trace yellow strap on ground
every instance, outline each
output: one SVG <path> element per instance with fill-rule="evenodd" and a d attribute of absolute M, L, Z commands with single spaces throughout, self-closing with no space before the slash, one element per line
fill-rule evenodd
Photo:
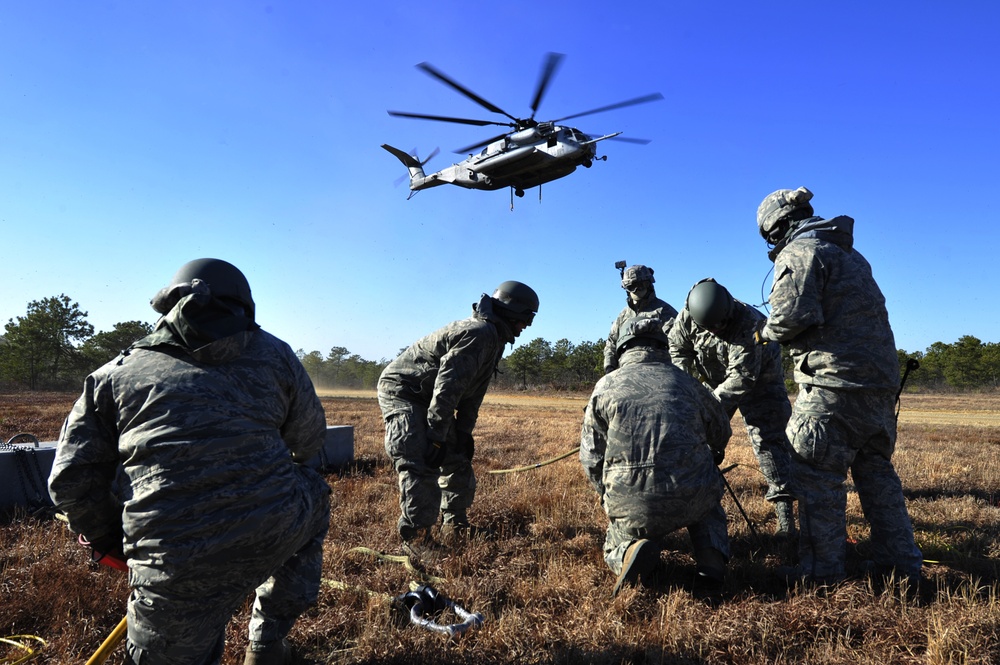
<path fill-rule="evenodd" d="M 538 463 L 514 468 L 486 471 L 490 474 L 503 474 L 512 473 L 536 469 L 568 457 L 576 453 L 581 449 L 578 445 L 577 447 L 556 457 Z"/>
<path fill-rule="evenodd" d="M 40 643 L 43 648 L 48 644 L 43 638 L 32 635 L 23 634 L 21 635 L 14 635 L 7 637 L 0 637 L 0 642 L 11 645 L 26 653 L 21 657 L 10 660 L 6 658 L 2 661 L 0 661 L 0 665 L 19 665 L 27 662 L 32 659 L 37 655 L 37 651 L 27 644 L 26 641 L 36 641 Z"/>
<path fill-rule="evenodd" d="M 86 661 L 86 665 L 103 665 L 110 655 L 126 636 L 127 632 L 127 616 L 122 618 L 120 622 L 90 658 Z"/>
<path fill-rule="evenodd" d="M 356 586 L 349 585 L 343 582 L 322 578 L 323 583 L 335 589 L 358 592 L 366 595 L 372 597 L 387 599 L 391 599 L 393 597 L 389 594 L 378 592 Z"/>
<path fill-rule="evenodd" d="M 406 569 L 425 582 L 439 583 L 447 580 L 428 574 L 415 567 L 407 556 L 403 555 L 390 555 L 365 547 L 356 547 L 348 550 L 348 554 L 355 553 L 359 553 L 368 555 L 384 561 L 403 564 Z"/>

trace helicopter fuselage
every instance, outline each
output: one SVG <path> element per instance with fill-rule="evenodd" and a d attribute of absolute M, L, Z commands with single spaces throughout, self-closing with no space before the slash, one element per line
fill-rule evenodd
<path fill-rule="evenodd" d="M 446 184 L 479 190 L 495 190 L 508 187 L 521 191 L 571 174 L 579 166 L 590 167 L 596 158 L 596 142 L 618 135 L 612 134 L 595 139 L 574 128 L 541 123 L 537 126 L 512 133 L 484 147 L 479 153 L 471 154 L 468 158 L 434 173 L 424 175 L 421 165 L 415 159 L 390 146 L 382 146 L 398 157 L 410 169 L 410 190 L 417 191 Z"/>

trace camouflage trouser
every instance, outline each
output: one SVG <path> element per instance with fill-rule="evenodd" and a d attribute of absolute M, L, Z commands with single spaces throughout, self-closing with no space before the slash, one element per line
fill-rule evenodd
<path fill-rule="evenodd" d="M 880 567 L 895 568 L 901 575 L 919 575 L 923 556 L 915 544 L 911 522 L 906 509 L 901 482 L 891 462 L 895 441 L 894 395 L 889 391 L 845 391 L 802 385 L 786 432 L 794 450 L 792 458 L 793 491 L 799 501 L 800 537 L 799 557 L 803 573 L 816 579 L 836 582 L 846 576 L 846 477 L 849 469 L 865 516 L 871 527 L 870 546 L 874 563 Z"/>
<path fill-rule="evenodd" d="M 717 486 L 705 488 L 695 493 L 674 498 L 639 498 L 633 511 L 619 499 L 609 513 L 609 524 L 604 545 L 604 560 L 616 576 L 621 572 L 625 553 L 629 545 L 637 539 L 648 539 L 657 543 L 677 529 L 686 527 L 695 552 L 708 548 L 716 549 L 728 560 L 730 554 L 726 515 L 721 505 L 722 485 L 720 480 Z"/>
<path fill-rule="evenodd" d="M 454 433 L 450 431 L 447 444 L 448 450 L 441 468 L 430 468 L 425 461 L 427 446 L 427 413 L 424 407 L 379 395 L 379 402 L 385 421 L 385 449 L 398 475 L 400 515 L 397 527 L 402 538 L 409 539 L 416 535 L 417 531 L 434 525 L 440 513 L 443 523 L 468 524 L 467 512 L 473 502 L 477 485 L 471 462 L 464 454 L 455 450 Z"/>
<path fill-rule="evenodd" d="M 323 486 L 304 515 L 300 526 L 278 551 L 223 553 L 220 569 L 199 570 L 197 577 L 157 584 L 135 584 L 128 606 L 128 636 L 126 647 L 128 657 L 134 665 L 215 665 L 221 661 L 226 627 L 256 584 L 256 597 L 249 625 L 249 638 L 252 645 L 263 646 L 284 638 L 300 615 L 317 601 L 322 571 L 322 546 L 330 521 L 329 487 L 316 473 Z"/>
<path fill-rule="evenodd" d="M 767 390 L 739 404 L 739 409 L 745 424 L 749 439 L 760 469 L 768 484 L 766 500 L 773 502 L 792 498 L 789 487 L 791 452 L 785 430 L 791 413 L 791 406 L 786 392 L 782 385 L 773 390 Z"/>

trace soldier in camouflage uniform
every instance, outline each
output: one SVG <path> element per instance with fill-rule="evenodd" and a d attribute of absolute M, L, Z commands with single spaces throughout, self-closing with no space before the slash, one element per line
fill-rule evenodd
<path fill-rule="evenodd" d="M 777 190 L 765 198 L 757 211 L 758 230 L 772 248 L 768 255 L 774 262 L 774 280 L 769 299 L 771 314 L 757 336 L 762 343 L 782 343 L 789 349 L 799 390 L 786 433 L 793 448 L 792 463 L 793 489 L 799 502 L 800 534 L 799 565 L 790 575 L 818 583 L 834 583 L 846 577 L 846 478 L 849 470 L 871 529 L 870 545 L 875 569 L 919 580 L 922 562 L 921 551 L 916 547 L 900 481 L 891 461 L 896 439 L 894 403 L 900 380 L 896 348 L 883 297 L 866 259 L 853 246 L 853 219 L 844 215 L 825 220 L 813 214 L 809 189 Z"/>
<path fill-rule="evenodd" d="M 754 340 L 754 334 L 765 317 L 754 308 L 733 298 L 725 287 L 709 277 L 697 283 L 690 291 L 684 306 L 669 331 L 670 352 L 672 363 L 708 385 L 731 419 L 738 407 L 744 421 L 752 447 L 768 486 L 766 499 L 774 505 L 778 519 L 776 534 L 788 537 L 796 533 L 789 481 L 790 452 L 785 430 L 792 409 L 785 388 L 780 346 L 776 344 L 760 346 Z"/>
<path fill-rule="evenodd" d="M 720 503 L 724 488 L 717 465 L 722 462 L 731 430 L 725 410 L 703 385 L 671 364 L 662 320 L 638 316 L 623 324 L 618 343 L 620 369 L 599 379 L 586 408 L 581 435 L 580 460 L 588 480 L 597 491 L 609 519 L 604 546 L 604 560 L 617 577 L 612 594 L 650 574 L 658 563 L 662 537 L 685 526 L 692 541 L 699 582 L 716 587 L 723 581 L 729 550 L 726 516 Z"/>
<path fill-rule="evenodd" d="M 185 264 L 150 303 L 161 315 L 154 332 L 87 377 L 83 393 L 63 425 L 48 485 L 55 506 L 67 516 L 72 530 L 88 538 L 96 555 L 124 553 L 133 590 L 128 606 L 128 662 L 145 665 L 220 663 L 228 621 L 256 588 L 245 664 L 288 663 L 291 649 L 284 639 L 299 615 L 317 600 L 322 565 L 322 544 L 330 522 L 329 486 L 317 472 L 301 464 L 321 450 L 326 430 L 324 410 L 302 365 L 288 345 L 259 328 L 248 283 L 238 268 L 218 259 L 200 259 Z M 126 486 L 115 489 L 117 472 L 123 472 Z"/>
<path fill-rule="evenodd" d="M 656 296 L 653 285 L 655 281 L 653 269 L 643 265 L 634 265 L 623 271 L 621 285 L 627 292 L 626 305 L 613 323 L 607 338 L 604 353 L 604 371 L 606 375 L 618 368 L 618 356 L 617 345 L 622 324 L 627 320 L 638 315 L 644 315 L 658 318 L 663 321 L 667 330 L 678 311 L 669 304 Z"/>
<path fill-rule="evenodd" d="M 419 557 L 425 546 L 433 543 L 429 532 L 441 515 L 443 533 L 469 533 L 468 512 L 475 495 L 476 481 L 471 462 L 474 452 L 473 432 L 484 396 L 507 344 L 512 344 L 525 328 L 531 325 L 538 308 L 538 297 L 532 289 L 521 282 L 508 281 L 501 284 L 491 296 L 483 294 L 469 318 L 454 322 L 413 343 L 384 369 L 378 383 L 378 398 L 385 422 L 385 448 L 398 475 L 401 514 L 397 526 L 405 551 Z"/>

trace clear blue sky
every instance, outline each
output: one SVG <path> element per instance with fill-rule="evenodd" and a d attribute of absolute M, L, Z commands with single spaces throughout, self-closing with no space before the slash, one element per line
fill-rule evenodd
<path fill-rule="evenodd" d="M 97 330 L 109 330 L 117 321 L 157 319 L 147 302 L 184 261 L 209 255 L 230 260 L 249 275 L 262 326 L 305 352 L 343 346 L 369 360 L 388 358 L 423 334 L 470 313 L 470 304 L 508 278 L 525 281 L 540 294 L 540 314 L 519 342 L 538 337 L 576 342 L 602 339 L 625 300 L 614 261 L 653 266 L 658 295 L 679 308 L 693 282 L 712 275 L 747 303 L 760 304 L 770 285 L 770 263 L 755 224 L 756 205 L 775 188 L 810 187 L 818 215 L 856 217 L 856 247 L 867 256 L 886 295 L 898 347 L 914 352 L 968 334 L 1000 342 L 1000 308 L 996 304 L 1000 178 L 1000 2 L 570 2 L 560 3 L 246 2 L 4 2 L 0 22 L 0 324 L 26 312 L 27 302 L 64 293 L 79 304 Z M 567 55 L 536 117 L 556 118 L 657 91 L 665 100 L 571 121 L 590 135 L 621 131 L 651 144 L 601 143 L 608 160 L 542 187 L 509 206 L 509 191 L 482 192 L 444 186 L 407 199 L 407 186 L 393 183 L 405 170 L 380 144 L 440 153 L 427 167 L 434 171 L 460 158 L 450 152 L 501 130 L 389 117 L 386 109 L 501 120 L 413 67 L 425 60 L 514 116 L 527 116 L 542 60 L 549 50 Z"/>

